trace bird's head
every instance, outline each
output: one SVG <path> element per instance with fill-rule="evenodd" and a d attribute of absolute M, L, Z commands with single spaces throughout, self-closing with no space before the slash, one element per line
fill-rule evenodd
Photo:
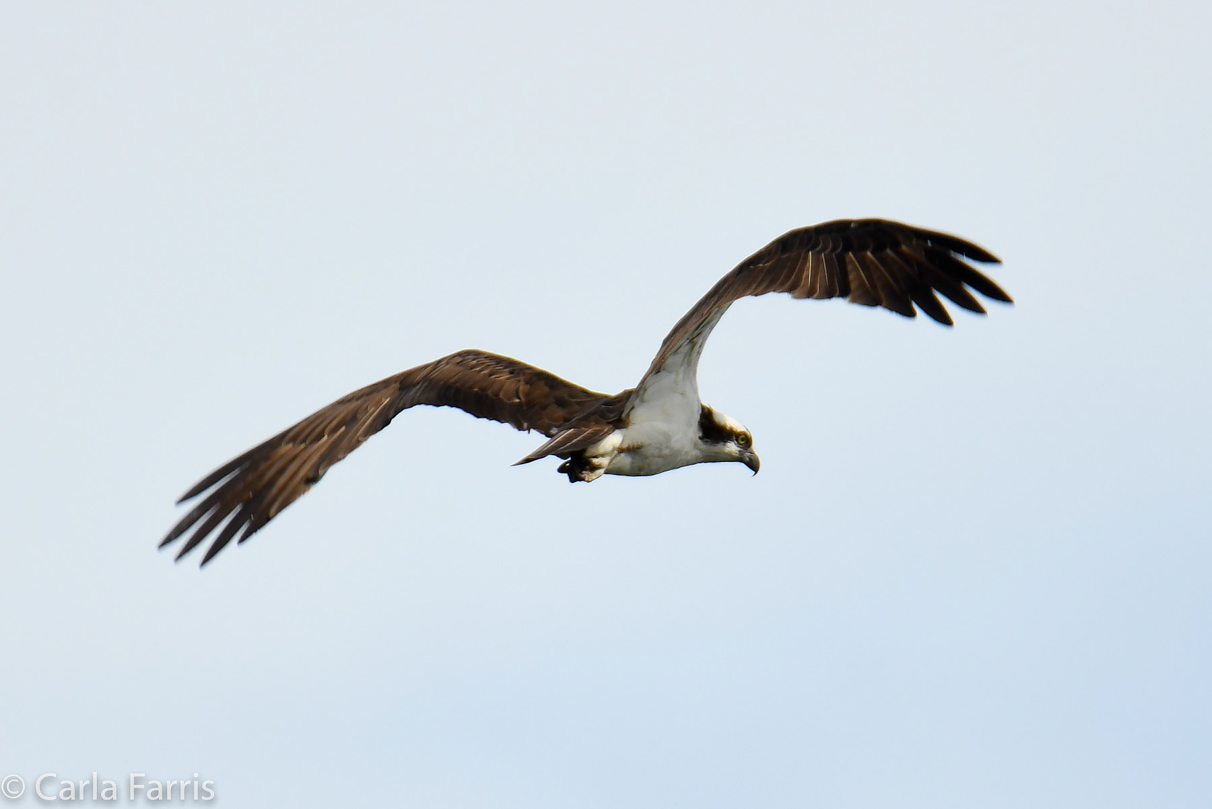
<path fill-rule="evenodd" d="M 726 462 L 733 461 L 743 463 L 756 474 L 760 468 L 760 460 L 754 451 L 752 435 L 743 425 L 703 404 L 699 424 L 699 436 L 706 462 Z"/>

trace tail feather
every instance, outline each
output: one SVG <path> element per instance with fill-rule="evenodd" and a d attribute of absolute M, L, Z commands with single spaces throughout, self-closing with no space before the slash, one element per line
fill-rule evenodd
<path fill-rule="evenodd" d="M 575 426 L 560 432 L 513 465 L 524 465 L 551 455 L 555 455 L 566 458 L 569 454 L 593 445 L 613 432 L 615 428 L 609 423 L 596 422 L 589 424 Z"/>

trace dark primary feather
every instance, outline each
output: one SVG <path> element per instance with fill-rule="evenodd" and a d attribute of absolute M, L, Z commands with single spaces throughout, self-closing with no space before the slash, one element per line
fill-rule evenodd
<path fill-rule="evenodd" d="M 509 424 L 520 430 L 535 430 L 552 437 L 574 421 L 593 424 L 592 412 L 610 398 L 588 390 L 517 360 L 474 350 L 462 351 L 382 380 L 343 397 L 215 470 L 183 495 L 179 502 L 206 495 L 162 540 L 161 547 L 194 530 L 177 555 L 179 560 L 225 522 L 201 561 L 205 564 L 237 535 L 241 543 L 319 481 L 329 467 L 343 459 L 405 409 L 419 405 L 456 407 L 478 417 Z"/>
<path fill-rule="evenodd" d="M 670 330 L 645 377 L 657 370 L 687 337 L 704 338 L 721 311 L 740 298 L 777 292 L 790 293 L 793 297 L 822 299 L 840 297 L 861 305 L 880 306 L 909 317 L 916 316 L 915 306 L 940 323 L 951 326 L 952 318 L 934 293 L 940 293 L 956 305 L 981 314 L 984 310 L 967 286 L 992 299 L 1011 303 L 1011 298 L 992 281 L 961 259 L 1000 264 L 1000 260 L 976 245 L 955 237 L 886 220 L 868 219 L 863 220 L 839 220 L 790 231 L 760 249 L 726 275 Z"/>

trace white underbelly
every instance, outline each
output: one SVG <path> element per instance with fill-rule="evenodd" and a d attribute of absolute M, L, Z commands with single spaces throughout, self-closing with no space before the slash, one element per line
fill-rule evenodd
<path fill-rule="evenodd" d="M 608 474 L 632 476 L 653 475 L 702 461 L 701 448 L 698 442 L 698 423 L 702 410 L 694 374 L 698 350 L 693 344 L 688 343 L 671 357 L 664 367 L 646 380 L 636 394 L 636 399 L 626 413 L 630 425 L 616 433 L 620 438 L 616 451 L 604 471 Z"/>
<path fill-rule="evenodd" d="M 688 434 L 682 435 L 656 425 L 640 425 L 623 430 L 617 451 L 605 469 L 606 474 L 633 476 L 653 475 L 695 463 L 700 459 L 692 439 Z"/>

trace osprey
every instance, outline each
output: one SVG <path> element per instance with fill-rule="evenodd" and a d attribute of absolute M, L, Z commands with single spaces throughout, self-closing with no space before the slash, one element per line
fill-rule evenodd
<path fill-rule="evenodd" d="M 476 350 L 464 350 L 399 373 L 344 396 L 212 472 L 183 495 L 178 504 L 210 492 L 163 538 L 161 548 L 194 529 L 176 557 L 180 559 L 221 526 L 201 561 L 204 566 L 238 534 L 241 543 L 319 481 L 326 471 L 407 409 L 419 405 L 456 407 L 471 415 L 542 433 L 548 440 L 517 463 L 526 464 L 551 455 L 564 460 L 558 468 L 571 482 L 592 481 L 604 474 L 647 476 L 698 463 L 740 462 L 757 474 L 760 465 L 751 434 L 741 423 L 701 403 L 697 387 L 697 364 L 710 333 L 733 302 L 743 297 L 782 291 L 796 298 L 841 298 L 866 306 L 879 306 L 912 318 L 918 308 L 947 327 L 953 324 L 936 291 L 964 309 L 983 314 L 984 310 L 968 288 L 999 301 L 1012 302 L 1001 288 L 966 262 L 1001 263 L 994 255 L 963 239 L 886 220 L 840 220 L 790 231 L 747 258 L 717 283 L 674 326 L 636 387 L 614 395 L 599 394 L 515 359 Z"/>

